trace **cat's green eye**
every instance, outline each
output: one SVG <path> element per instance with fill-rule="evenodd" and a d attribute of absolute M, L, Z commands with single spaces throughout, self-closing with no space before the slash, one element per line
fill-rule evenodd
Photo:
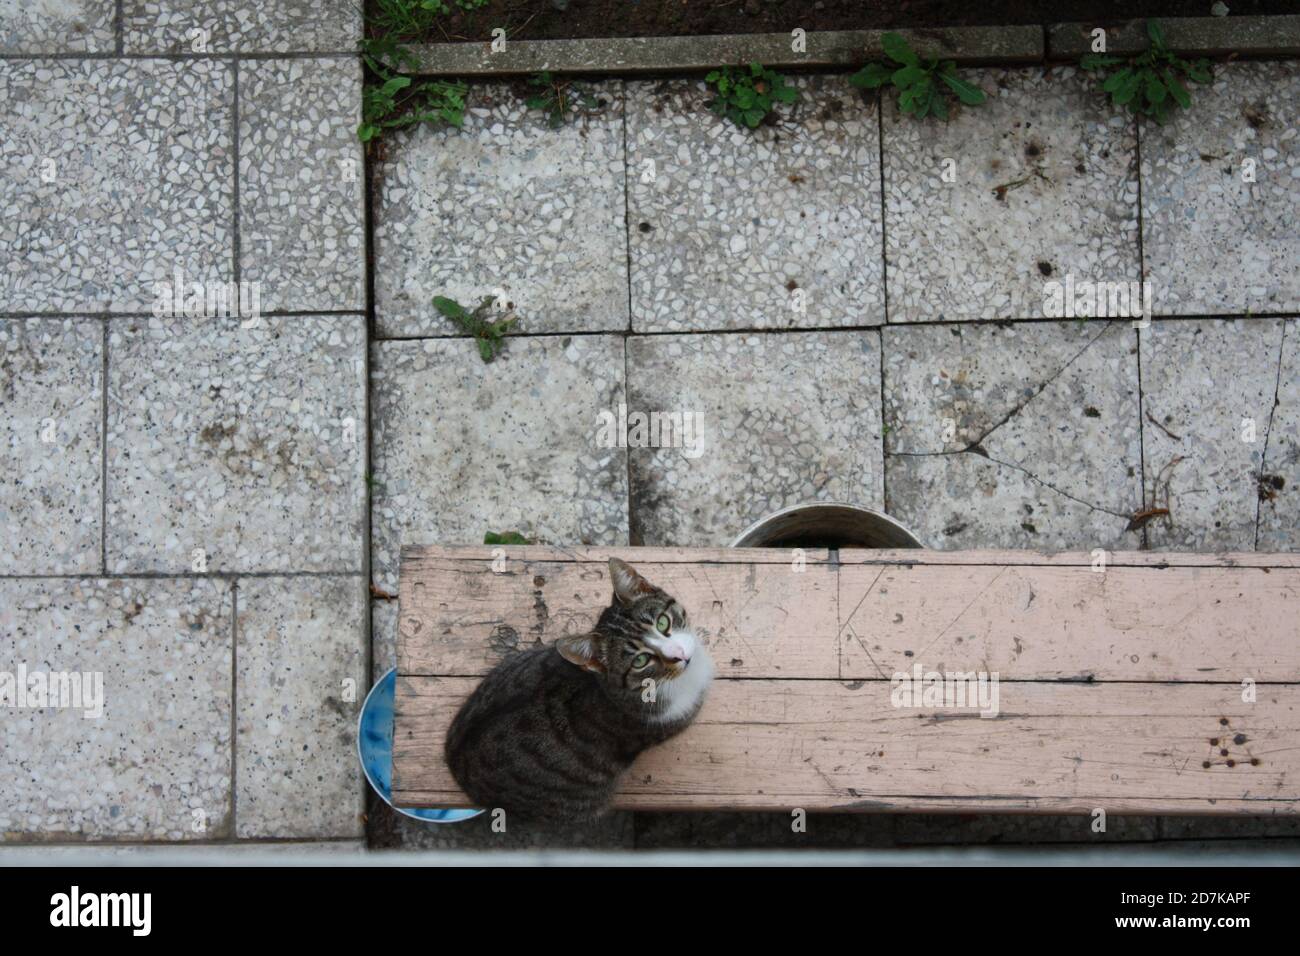
<path fill-rule="evenodd" d="M 652 659 L 652 655 L 648 653 L 643 652 L 638 654 L 633 658 L 632 665 L 633 669 L 639 670 L 648 666 Z"/>
<path fill-rule="evenodd" d="M 669 617 L 666 613 L 659 615 L 659 616 L 656 622 L 656 629 L 662 634 L 666 635 L 669 633 L 671 622 Z"/>

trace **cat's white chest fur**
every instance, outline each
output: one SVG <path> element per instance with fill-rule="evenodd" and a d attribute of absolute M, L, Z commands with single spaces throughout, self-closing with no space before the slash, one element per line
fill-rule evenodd
<path fill-rule="evenodd" d="M 714 666 L 708 650 L 698 645 L 691 656 L 689 665 L 681 675 L 662 684 L 659 689 L 657 720 L 664 722 L 671 722 L 682 719 L 689 715 L 698 707 L 709 687 L 714 674 Z"/>

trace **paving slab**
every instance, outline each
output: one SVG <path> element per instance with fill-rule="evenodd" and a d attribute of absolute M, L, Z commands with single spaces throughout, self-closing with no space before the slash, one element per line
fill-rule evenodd
<path fill-rule="evenodd" d="M 1089 321 L 892 328 L 885 329 L 885 386 L 887 510 L 920 536 L 925 545 L 936 548 L 1133 549 L 1142 541 L 1125 530 L 1131 514 L 1142 504 L 1138 374 L 1135 335 L 1128 322 Z"/>
<path fill-rule="evenodd" d="M 246 329 L 239 318 L 120 318 L 110 320 L 108 412 L 107 556 L 115 572 L 360 571 L 362 563 L 365 495 L 365 320 L 362 315 L 266 317 Z"/>
<path fill-rule="evenodd" d="M 1148 506 L 1168 507 L 1171 515 L 1154 519 L 1146 526 L 1150 546 L 1157 550 L 1254 550 L 1257 516 L 1261 514 L 1260 477 L 1264 446 L 1277 389 L 1283 321 L 1267 319 L 1155 322 L 1141 333 L 1145 475 Z M 1287 487 L 1278 498 L 1282 508 L 1287 508 L 1295 489 Z M 1294 526 L 1284 535 L 1294 541 Z"/>
<path fill-rule="evenodd" d="M 612 811 L 600 817 L 576 823 L 560 824 L 513 824 L 507 817 L 504 832 L 494 829 L 492 817 L 487 814 L 453 824 L 432 824 L 406 817 L 373 799 L 369 814 L 369 846 L 372 851 L 564 849 L 629 850 L 634 847 L 633 813 Z"/>
<path fill-rule="evenodd" d="M 256 858 L 271 857 L 279 866 L 296 866 L 299 859 L 314 863 L 318 858 L 359 857 L 366 854 L 364 840 L 343 840 L 326 841 L 283 841 L 224 842 L 199 845 L 126 844 L 62 845 L 42 845 L 38 847 L 0 846 L 0 866 L 48 866 L 52 857 L 65 866 L 111 866 L 145 861 L 157 865 L 186 866 L 220 866 L 234 860 L 243 865 L 258 865 Z"/>
<path fill-rule="evenodd" d="M 115 0 L 0 0 L 0 54 L 105 53 L 115 50 Z"/>
<path fill-rule="evenodd" d="M 371 603 L 371 636 L 372 658 L 371 681 L 376 682 L 389 670 L 397 665 L 396 651 L 399 604 L 398 600 L 373 599 Z"/>
<path fill-rule="evenodd" d="M 1269 426 L 1261 479 L 1257 549 L 1264 551 L 1300 551 L 1300 320 L 1289 320 L 1284 327 L 1284 343 L 1279 357 L 1277 399 Z"/>
<path fill-rule="evenodd" d="M 229 834 L 231 776 L 231 598 L 227 583 L 210 579 L 177 580 L 29 578 L 0 580 L 0 660 L 14 678 L 25 667 L 29 688 L 35 675 L 88 674 L 85 686 L 102 690 L 102 707 L 9 707 L 0 726 L 0 842 L 105 840 L 212 840 Z"/>
<path fill-rule="evenodd" d="M 1300 16 L 1271 15 L 1259 16 L 1180 16 L 1161 21 L 1167 47 L 1183 56 L 1295 55 L 1300 48 Z M 1048 26 L 1048 42 L 1052 58 L 1074 60 L 1092 51 L 1093 33 L 1099 23 L 1059 23 Z M 1106 49 L 1111 54 L 1134 54 L 1144 52 L 1150 45 L 1145 19 L 1106 23 Z"/>
<path fill-rule="evenodd" d="M 810 500 L 833 500 L 879 508 L 883 501 L 880 406 L 880 340 L 878 332 L 870 331 L 712 334 L 635 337 L 628 340 L 629 438 L 638 438 L 631 413 L 671 413 L 692 414 L 696 433 L 683 428 L 684 441 L 672 444 L 661 430 L 661 447 L 629 448 L 633 543 L 648 545 L 689 546 L 726 546 L 752 522 L 780 508 Z"/>
<path fill-rule="evenodd" d="M 599 445 L 600 412 L 616 413 L 624 398 L 624 349 L 616 336 L 509 338 L 504 352 L 488 365 L 482 362 L 472 339 L 385 342 L 375 345 L 373 366 L 373 573 L 375 585 L 395 593 L 400 549 L 403 544 L 481 544 L 485 532 L 515 530 L 530 538 L 558 544 L 624 544 L 627 539 L 627 475 L 624 449 Z"/>
<path fill-rule="evenodd" d="M 263 0 L 254 4 L 245 0 L 122 0 L 124 45 L 126 53 L 237 53 L 354 52 L 361 35 L 362 5 L 354 0 Z"/>
<path fill-rule="evenodd" d="M 486 44 L 450 42 L 415 45 L 411 51 L 420 59 L 420 72 L 457 76 L 477 74 L 528 74 L 544 70 L 583 73 L 659 73 L 709 70 L 719 65 L 759 62 L 775 68 L 857 67 L 866 59 L 883 58 L 882 30 L 808 31 L 803 49 L 794 50 L 790 33 L 633 37 L 589 37 L 555 40 L 511 40 L 509 57 L 500 57 Z M 922 57 L 936 56 L 971 62 L 1040 61 L 1043 56 L 1043 30 L 1036 25 L 981 26 L 898 31 Z"/>
<path fill-rule="evenodd" d="M 1095 79 L 1069 66 L 1050 69 L 966 70 L 962 76 L 982 87 L 988 98 L 984 105 L 956 110 L 947 122 L 901 115 L 892 99 L 884 112 L 885 232 L 890 322 L 1054 317 L 1045 307 L 1045 284 L 1073 275 L 1077 282 L 1127 282 L 1139 280 L 1136 136 L 1133 119 L 1111 107 Z"/>
<path fill-rule="evenodd" d="M 1300 206 L 1300 143 L 1296 129 L 1300 91 L 1300 62 L 1278 62 L 1216 64 L 1213 86 L 1193 86 L 1191 109 L 1180 111 L 1163 126 L 1142 123 L 1142 199 L 1145 273 L 1154 286 L 1157 315 L 1213 315 L 1288 312 L 1300 310 L 1300 236 L 1295 227 L 1295 209 Z"/>
<path fill-rule="evenodd" d="M 1093 845 L 1153 840 L 1158 832 L 1156 818 L 1109 816 L 1105 833 L 1093 833 L 1091 815 L 923 814 L 807 814 L 803 832 L 794 832 L 792 813 L 640 813 L 636 815 L 636 849 L 786 849 L 795 850 L 1037 844 L 1068 844 Z"/>
<path fill-rule="evenodd" d="M 103 322 L 97 318 L 0 319 L 0 476 L 0 524 L 5 544 L 0 549 L 0 574 L 61 574 L 94 573 L 101 571 L 102 373 Z"/>
<path fill-rule="evenodd" d="M 878 325 L 884 321 L 878 118 L 875 111 L 842 76 L 791 77 L 801 96 L 793 107 L 781 107 L 777 124 L 744 130 L 706 108 L 713 94 L 697 79 L 628 84 L 628 216 L 633 324 L 636 332 Z"/>
<path fill-rule="evenodd" d="M 583 87 L 604 106 L 574 116 L 559 129 L 549 129 L 544 112 L 528 109 L 518 90 L 502 82 L 472 87 L 462 129 L 423 127 L 389 136 L 386 160 L 376 169 L 375 236 L 377 329 L 381 336 L 453 335 L 458 329 L 434 310 L 431 298 L 440 294 L 472 306 L 491 294 L 515 305 L 524 332 L 609 331 L 628 328 L 622 83 L 613 81 Z"/>
<path fill-rule="evenodd" d="M 0 163 L 9 171 L 0 182 L 0 312 L 151 311 L 155 303 L 155 281 L 170 278 L 178 268 L 196 282 L 232 281 L 233 230 L 232 67 L 220 61 L 62 59 L 0 61 Z"/>
<path fill-rule="evenodd" d="M 261 310 L 324 311 L 357 310 L 365 308 L 365 233 L 363 153 L 355 132 L 360 120 L 362 70 L 358 61 L 342 59 L 296 59 L 288 60 L 244 60 L 239 65 L 240 103 L 240 217 L 241 281 L 259 283 Z"/>
<path fill-rule="evenodd" d="M 1160 820 L 1160 837 L 1167 840 L 1212 840 L 1264 838 L 1300 838 L 1300 820 L 1290 815 L 1278 816 L 1240 817 L 1236 816 L 1222 817 L 1207 816 L 1165 817 Z"/>
<path fill-rule="evenodd" d="M 363 779 L 356 753 L 357 717 L 367 689 L 364 581 L 358 576 L 242 578 L 238 585 L 236 707 L 236 836 L 243 838 L 340 838 L 363 836 L 362 813 Z"/>

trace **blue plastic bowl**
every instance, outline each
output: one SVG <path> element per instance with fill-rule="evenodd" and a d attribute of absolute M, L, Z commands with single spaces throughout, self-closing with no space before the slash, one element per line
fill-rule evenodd
<path fill-rule="evenodd" d="M 369 784 L 388 805 L 405 816 L 431 823 L 455 823 L 474 818 L 485 811 L 478 809 L 401 808 L 393 805 L 391 795 L 396 667 L 383 675 L 370 691 L 365 699 L 358 721 L 358 753 L 363 771 Z"/>

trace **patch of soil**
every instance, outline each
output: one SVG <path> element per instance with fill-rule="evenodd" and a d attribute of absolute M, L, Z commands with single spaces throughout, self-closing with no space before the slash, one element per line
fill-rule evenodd
<path fill-rule="evenodd" d="M 493 0 L 478 10 L 456 12 L 443 18 L 436 29 L 421 39 L 431 42 L 490 41 L 493 28 L 504 27 L 510 39 L 538 39 L 729 34 L 788 32 L 797 27 L 809 31 L 981 25 L 1034 24 L 1081 21 L 1105 24 L 1146 17 L 1210 16 L 1210 0 L 986 0 L 980 4 L 964 0 Z M 1228 5 L 1233 16 L 1294 13 L 1294 0 L 1233 0 Z"/>

